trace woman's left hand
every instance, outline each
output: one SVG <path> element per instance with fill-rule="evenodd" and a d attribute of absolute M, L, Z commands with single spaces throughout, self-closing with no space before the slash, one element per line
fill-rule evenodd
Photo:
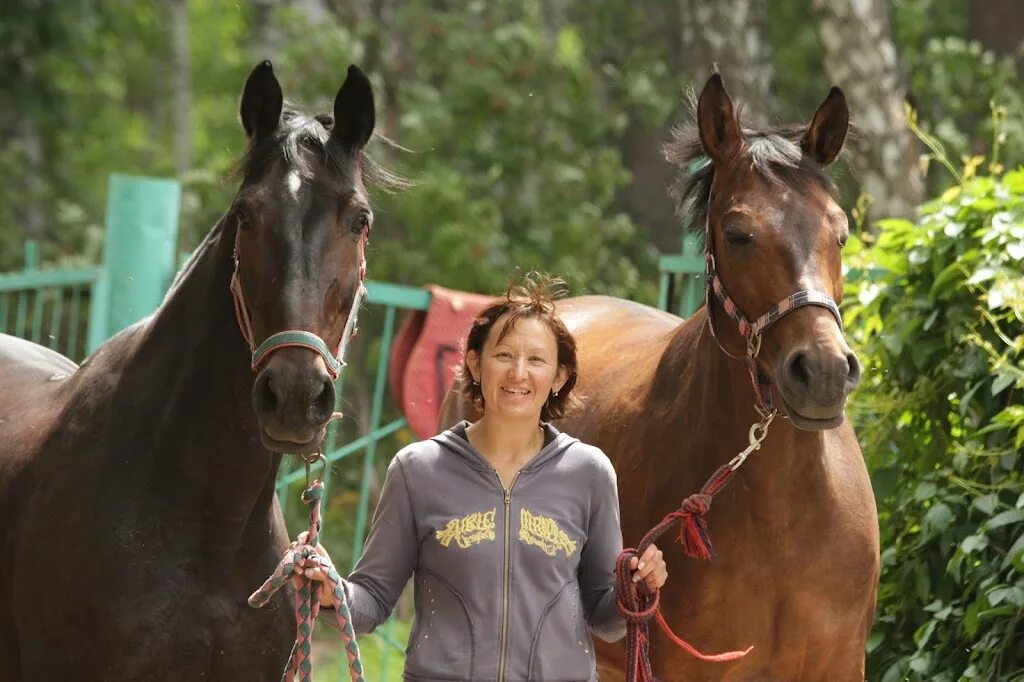
<path fill-rule="evenodd" d="M 652 543 L 642 556 L 632 558 L 629 568 L 634 571 L 632 579 L 635 583 L 643 580 L 649 590 L 659 589 L 665 584 L 668 574 L 662 551 Z"/>

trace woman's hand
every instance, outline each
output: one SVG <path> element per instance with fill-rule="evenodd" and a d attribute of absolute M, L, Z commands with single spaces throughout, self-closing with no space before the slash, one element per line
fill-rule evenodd
<path fill-rule="evenodd" d="M 318 556 L 298 559 L 294 567 L 294 573 L 291 577 L 293 584 L 297 590 L 301 585 L 303 577 L 323 583 L 319 592 L 321 608 L 337 608 L 337 600 L 327 579 L 327 575 L 319 559 L 322 557 L 328 564 L 334 565 L 324 545 L 318 543 L 315 548 Z M 308 530 L 299 534 L 298 541 L 291 543 L 290 549 L 294 549 L 300 543 L 305 543 L 308 536 Z"/>
<path fill-rule="evenodd" d="M 632 579 L 635 583 L 643 580 L 649 590 L 659 589 L 665 584 L 668 574 L 662 551 L 652 543 L 641 557 L 635 557 L 631 560 L 630 569 L 634 571 Z"/>

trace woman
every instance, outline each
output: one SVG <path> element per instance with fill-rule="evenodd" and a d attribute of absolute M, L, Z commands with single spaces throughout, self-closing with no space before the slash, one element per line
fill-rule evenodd
<path fill-rule="evenodd" d="M 464 395 L 480 407 L 484 416 L 474 423 L 463 422 L 433 438 L 403 448 L 391 462 L 363 555 L 345 585 L 356 633 L 370 632 L 387 618 L 410 576 L 415 580 L 415 617 L 407 651 L 406 680 L 596 680 L 591 633 L 611 642 L 624 636 L 626 627 L 616 608 L 614 566 L 622 547 L 615 472 L 603 452 L 553 428 L 547 421 L 561 417 L 578 401 L 572 394 L 577 372 L 575 341 L 554 312 L 553 299 L 562 281 L 530 274 L 475 319 L 468 336 L 461 374 Z M 659 589 L 668 577 L 661 551 L 653 546 L 633 564 L 633 579 Z M 311 578 L 325 579 L 320 569 L 297 567 Z M 323 606 L 334 606 L 334 596 L 324 589 Z"/>

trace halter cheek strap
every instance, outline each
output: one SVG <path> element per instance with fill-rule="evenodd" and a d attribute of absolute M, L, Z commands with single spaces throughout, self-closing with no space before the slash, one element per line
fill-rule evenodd
<path fill-rule="evenodd" d="M 304 330 L 286 330 L 272 334 L 257 346 L 255 342 L 251 319 L 245 300 L 239 275 L 240 253 L 239 249 L 240 239 L 238 229 L 234 246 L 234 271 L 231 278 L 230 287 L 233 297 L 237 319 L 241 332 L 252 352 L 251 366 L 254 372 L 275 352 L 287 347 L 300 347 L 313 351 L 322 357 L 332 380 L 336 380 L 345 364 L 344 359 L 345 350 L 349 342 L 357 333 L 358 311 L 367 294 L 364 284 L 366 274 L 365 245 L 369 237 L 365 231 L 359 241 L 359 257 L 360 261 L 359 276 L 352 302 L 340 340 L 336 349 L 332 352 L 325 341 L 317 334 Z"/>
<path fill-rule="evenodd" d="M 746 353 L 745 358 L 757 400 L 756 406 L 762 417 L 775 412 L 770 379 L 757 364 L 756 359 L 761 347 L 762 333 L 786 314 L 801 307 L 812 305 L 826 308 L 834 317 L 841 331 L 844 325 L 837 303 L 826 293 L 818 290 L 801 290 L 790 295 L 751 323 L 729 295 L 718 275 L 712 250 L 712 243 L 708 218 L 705 224 L 706 256 L 706 290 L 705 294 L 708 325 L 715 340 L 726 354 L 736 359 L 740 358 L 726 351 L 717 337 L 713 320 L 712 295 L 720 302 L 727 315 L 734 321 L 740 334 L 746 341 Z"/>

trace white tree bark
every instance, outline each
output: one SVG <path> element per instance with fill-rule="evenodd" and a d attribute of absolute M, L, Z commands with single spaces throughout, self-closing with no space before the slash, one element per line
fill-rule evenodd
<path fill-rule="evenodd" d="M 773 71 L 770 48 L 765 31 L 766 19 L 766 3 L 762 0 L 679 0 L 683 53 L 687 74 L 698 91 L 714 70 L 721 72 L 731 96 L 745 104 L 744 121 L 754 126 L 763 126 L 774 122 L 775 102 L 772 92 Z"/>
<path fill-rule="evenodd" d="M 891 33 L 888 5 L 884 0 L 811 0 L 818 20 L 817 26 L 825 70 L 834 83 L 845 91 L 851 110 L 851 117 L 857 134 L 847 143 L 852 155 L 851 161 L 864 191 L 872 197 L 869 217 L 910 217 L 922 199 L 923 185 L 919 165 L 919 150 L 916 139 L 906 124 L 903 107 L 906 91 L 899 68 L 898 57 Z"/>

